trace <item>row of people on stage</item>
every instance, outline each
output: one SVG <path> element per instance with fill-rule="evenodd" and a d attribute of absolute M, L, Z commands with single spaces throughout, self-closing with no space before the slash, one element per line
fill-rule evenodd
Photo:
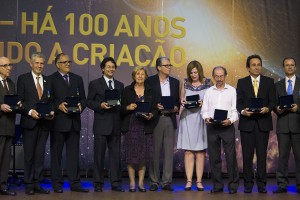
<path fill-rule="evenodd" d="M 256 181 L 259 193 L 266 193 L 267 174 L 266 167 L 267 149 L 269 133 L 273 129 L 271 112 L 273 111 L 278 115 L 277 128 L 279 155 L 279 164 L 277 174 L 278 188 L 273 193 L 287 192 L 288 179 L 287 168 L 290 149 L 293 149 L 296 167 L 296 190 L 300 194 L 300 169 L 299 122 L 300 118 L 299 103 L 300 80 L 296 75 L 296 62 L 292 57 L 283 60 L 283 69 L 286 75 L 284 79 L 275 84 L 272 78 L 261 75 L 262 61 L 259 55 L 248 56 L 246 67 L 250 75 L 239 80 L 236 89 L 226 83 L 227 71 L 225 67 L 219 66 L 212 70 L 212 79 L 204 77 L 203 66 L 197 61 L 190 62 L 187 67 L 187 77 L 180 86 L 179 80 L 170 76 L 172 66 L 168 57 L 161 57 L 156 60 L 157 74 L 149 77 L 146 70 L 140 66 L 133 69 L 132 76 L 133 82 L 124 89 L 124 84 L 113 77 L 118 66 L 112 57 L 106 57 L 100 64 L 103 76 L 89 83 L 88 95 L 86 99 L 82 77 L 71 72 L 71 61 L 68 55 L 63 53 L 56 55 L 55 62 L 58 71 L 49 76 L 43 76 L 45 57 L 40 53 L 33 53 L 30 60 L 31 72 L 18 76 L 16 92 L 14 82 L 9 78 L 12 68 L 10 61 L 7 57 L 0 57 L 0 103 L 1 107 L 0 116 L 0 195 L 17 195 L 7 185 L 11 146 L 15 129 L 15 114 L 9 106 L 3 102 L 4 96 L 17 93 L 21 101 L 17 104 L 22 107 L 21 124 L 24 145 L 24 178 L 26 194 L 31 195 L 36 193 L 49 194 L 40 184 L 42 179 L 45 154 L 45 147 L 50 131 L 51 172 L 52 186 L 55 193 L 63 193 L 63 178 L 61 172 L 62 149 L 66 145 L 67 171 L 71 191 L 88 192 L 81 184 L 79 164 L 79 144 L 81 125 L 80 113 L 87 107 L 94 111 L 93 133 L 94 137 L 94 192 L 102 192 L 104 181 L 104 161 L 106 149 L 108 149 L 111 187 L 115 191 L 124 192 L 121 181 L 120 160 L 121 132 L 124 136 L 125 157 L 128 169 L 130 192 L 135 192 L 137 187 L 140 192 L 145 192 L 144 179 L 147 162 L 149 166 L 150 191 L 157 191 L 161 185 L 162 190 L 172 191 L 173 156 L 175 133 L 178 127 L 177 149 L 183 149 L 185 169 L 187 179 L 185 191 L 191 190 L 194 165 L 196 173 L 196 186 L 198 191 L 204 191 L 202 180 L 206 148 L 208 149 L 213 185 L 212 193 L 222 192 L 224 187 L 221 169 L 221 143 L 224 148 L 229 178 L 228 183 L 228 191 L 232 194 L 237 192 L 239 178 L 235 146 L 235 130 L 233 123 L 239 120 L 243 158 L 244 192 L 251 193 L 254 184 L 253 169 L 253 156 L 256 151 L 257 163 L 257 174 Z M 288 109 L 279 109 L 277 98 L 285 95 L 293 95 L 294 104 Z M 42 118 L 36 107 L 37 102 L 50 102 L 51 113 L 48 117 Z M 263 107 L 256 113 L 249 110 L 249 99 L 254 97 L 263 98 Z M 79 113 L 68 113 L 68 106 L 65 99 L 72 96 L 77 96 Z M 105 96 L 107 90 L 117 90 L 120 97 L 116 106 L 109 104 Z M 215 110 L 227 110 L 227 117 L 217 124 L 213 121 Z M 146 114 L 137 115 L 135 111 L 141 102 L 147 102 L 151 107 Z M 198 95 L 197 105 L 192 108 L 185 107 L 188 101 L 187 97 Z M 172 108 L 167 110 L 162 102 L 167 96 L 172 97 Z M 162 177 L 160 177 L 160 159 L 163 159 Z M 135 183 L 136 168 L 138 172 L 138 184 Z M 179 125 L 175 115 L 179 113 Z"/>

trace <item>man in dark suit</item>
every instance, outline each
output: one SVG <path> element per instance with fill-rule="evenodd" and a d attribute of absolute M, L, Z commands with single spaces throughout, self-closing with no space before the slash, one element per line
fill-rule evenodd
<path fill-rule="evenodd" d="M 117 89 L 120 96 L 124 88 L 124 84 L 118 81 L 113 77 L 117 67 L 116 63 L 112 57 L 105 57 L 100 65 L 103 75 L 101 78 L 91 81 L 89 85 L 87 103 L 88 107 L 94 111 L 94 122 L 93 126 L 94 140 L 94 182 L 95 192 L 102 192 L 102 188 L 104 183 L 104 164 L 106 148 L 108 146 L 109 155 L 110 179 L 113 191 L 125 192 L 124 191 L 121 186 L 120 156 L 120 109 L 120 102 L 115 106 L 109 106 L 104 95 L 106 90 Z"/>
<path fill-rule="evenodd" d="M 274 111 L 277 115 L 277 126 L 276 128 L 278 143 L 279 154 L 278 167 L 276 175 L 278 185 L 278 189 L 274 190 L 273 193 L 283 193 L 287 192 L 288 180 L 288 164 L 290 152 L 292 147 L 294 156 L 296 168 L 296 184 L 297 192 L 300 193 L 300 100 L 299 96 L 300 86 L 300 78 L 296 76 L 296 64 L 295 59 L 291 57 L 288 57 L 283 60 L 283 69 L 286 75 L 286 77 L 280 81 L 275 84 L 276 92 L 276 96 L 278 100 L 281 96 L 292 95 L 293 97 L 294 103 L 291 108 L 284 109 L 279 107 L 279 101 Z"/>
<path fill-rule="evenodd" d="M 271 112 L 276 103 L 274 80 L 271 78 L 261 75 L 262 63 L 261 57 L 257 55 L 252 55 L 247 58 L 246 67 L 250 74 L 251 75 L 238 80 L 237 87 L 237 109 L 240 113 L 239 128 L 241 136 L 241 141 L 243 157 L 244 193 L 251 193 L 254 184 L 253 177 L 253 164 L 254 150 L 256 150 L 257 164 L 257 175 L 256 180 L 259 193 L 266 193 L 266 181 L 267 183 L 266 165 L 267 149 L 269 136 L 269 132 L 273 129 Z M 249 111 L 249 104 L 250 98 L 257 98 L 263 98 L 263 107 L 256 113 Z"/>
<path fill-rule="evenodd" d="M 40 185 L 43 178 L 43 173 L 45 154 L 45 148 L 49 133 L 51 122 L 49 119 L 41 118 L 37 110 L 36 103 L 41 102 L 51 102 L 50 98 L 51 84 L 50 80 L 42 74 L 44 67 L 45 57 L 42 53 L 38 52 L 31 55 L 30 64 L 32 71 L 19 76 L 17 82 L 17 93 L 22 102 L 23 109 L 20 122 L 23 136 L 24 158 L 24 180 L 26 187 L 26 194 L 31 195 L 36 193 L 49 194 L 49 190 L 44 190 Z"/>
<path fill-rule="evenodd" d="M 150 77 L 145 81 L 152 87 L 158 97 L 157 102 L 161 102 L 161 96 L 172 96 L 174 99 L 174 107 L 172 111 L 167 113 L 163 111 L 164 109 L 163 105 L 159 103 L 157 106 L 159 112 L 159 116 L 155 120 L 156 127 L 153 132 L 154 142 L 154 149 L 153 162 L 150 163 L 149 174 L 150 180 L 151 182 L 150 191 L 154 191 L 158 190 L 160 175 L 159 165 L 160 161 L 160 156 L 162 147 L 164 148 L 162 184 L 162 190 L 173 191 L 173 189 L 171 185 L 172 181 L 173 169 L 173 151 L 174 147 L 175 131 L 177 128 L 176 114 L 179 109 L 179 81 L 176 79 L 170 76 L 171 68 L 172 66 L 168 57 L 161 57 L 156 60 L 156 68 L 159 73 L 155 75 Z"/>
<path fill-rule="evenodd" d="M 63 193 L 63 179 L 61 171 L 61 163 L 64 144 L 66 144 L 67 168 L 67 173 L 71 191 L 80 192 L 87 192 L 90 190 L 82 188 L 80 180 L 79 155 L 79 145 L 81 126 L 81 119 L 80 115 L 86 106 L 86 98 L 83 81 L 82 77 L 70 72 L 71 67 L 71 63 L 69 56 L 63 53 L 59 53 L 54 60 L 58 71 L 49 76 L 52 81 L 55 116 L 50 136 L 51 150 L 51 160 L 52 186 L 55 193 Z M 66 97 L 78 97 L 79 101 L 77 105 L 80 113 L 68 113 Z"/>
<path fill-rule="evenodd" d="M 7 182 L 10 163 L 11 157 L 11 149 L 12 143 L 15 133 L 15 122 L 16 114 L 12 110 L 10 106 L 4 103 L 4 95 L 15 94 L 15 85 L 9 77 L 11 73 L 12 69 L 12 65 L 9 59 L 5 57 L 0 57 L 0 103 L 0 154 L 0 195 L 8 195 L 15 196 L 16 192 L 9 190 L 7 186 Z"/>

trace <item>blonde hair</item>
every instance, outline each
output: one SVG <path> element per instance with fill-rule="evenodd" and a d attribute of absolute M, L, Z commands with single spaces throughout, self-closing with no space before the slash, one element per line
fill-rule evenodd
<path fill-rule="evenodd" d="M 148 76 L 147 72 L 144 67 L 138 66 L 134 68 L 132 74 L 132 79 L 135 80 L 135 77 L 138 71 L 143 70 L 145 74 L 147 80 Z"/>

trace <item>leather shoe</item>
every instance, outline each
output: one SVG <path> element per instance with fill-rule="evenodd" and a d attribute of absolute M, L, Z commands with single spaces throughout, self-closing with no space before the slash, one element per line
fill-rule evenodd
<path fill-rule="evenodd" d="M 136 189 L 134 187 L 133 189 L 129 189 L 129 192 L 136 192 Z"/>
<path fill-rule="evenodd" d="M 169 185 L 165 185 L 161 188 L 164 190 L 169 191 L 174 191 L 174 189 L 170 186 L 172 185 L 167 184 Z"/>
<path fill-rule="evenodd" d="M 94 187 L 94 191 L 97 192 L 102 192 L 103 190 L 102 189 L 102 185 L 98 184 L 97 183 Z"/>
<path fill-rule="evenodd" d="M 44 194 L 48 194 L 51 192 L 49 190 L 45 190 L 41 187 L 39 188 L 35 188 L 34 191 L 35 193 Z"/>
<path fill-rule="evenodd" d="M 121 192 L 125 192 L 125 190 L 119 186 L 115 186 L 117 187 L 112 187 L 113 192 L 114 191 Z"/>
<path fill-rule="evenodd" d="M 60 189 L 54 189 L 54 192 L 57 193 L 63 193 L 63 189 L 59 188 Z"/>
<path fill-rule="evenodd" d="M 279 187 L 278 189 L 273 191 L 274 194 L 282 193 L 286 193 L 287 191 L 287 189 L 285 188 L 281 188 Z"/>
<path fill-rule="evenodd" d="M 252 193 L 252 188 L 249 187 L 245 187 L 244 189 L 244 193 Z"/>
<path fill-rule="evenodd" d="M 258 187 L 258 192 L 261 193 L 267 193 L 266 189 L 264 187 L 260 187 L 259 189 Z"/>
<path fill-rule="evenodd" d="M 235 189 L 228 189 L 229 194 L 233 194 L 237 193 L 237 190 Z"/>
<path fill-rule="evenodd" d="M 157 191 L 158 189 L 158 185 L 154 184 L 153 183 L 150 187 L 150 191 Z"/>
<path fill-rule="evenodd" d="M 16 192 L 8 190 L 9 189 L 3 189 L 5 190 L 0 189 L 0 195 L 7 195 L 12 196 L 16 196 Z"/>
<path fill-rule="evenodd" d="M 33 189 L 26 189 L 25 192 L 27 195 L 34 195 L 35 193 Z"/>
<path fill-rule="evenodd" d="M 218 193 L 223 192 L 223 189 L 222 188 L 218 189 L 217 188 L 213 188 L 210 192 L 211 193 Z"/>
<path fill-rule="evenodd" d="M 71 191 L 78 192 L 86 193 L 89 192 L 89 189 L 87 189 L 79 187 L 80 188 L 71 188 Z"/>
<path fill-rule="evenodd" d="M 145 192 L 148 191 L 144 188 L 138 187 L 139 192 Z"/>

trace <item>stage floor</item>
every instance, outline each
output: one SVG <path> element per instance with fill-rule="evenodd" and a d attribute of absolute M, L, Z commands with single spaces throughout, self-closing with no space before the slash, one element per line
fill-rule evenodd
<path fill-rule="evenodd" d="M 288 192 L 283 194 L 273 194 L 272 191 L 277 188 L 276 181 L 275 179 L 268 179 L 267 194 L 259 194 L 256 187 L 253 188 L 253 192 L 250 194 L 244 194 L 243 182 L 241 179 L 238 193 L 234 194 L 228 194 L 227 187 L 225 178 L 225 184 L 224 193 L 213 194 L 209 193 L 212 188 L 212 184 L 210 179 L 204 179 L 203 183 L 205 187 L 205 191 L 201 192 L 197 191 L 194 183 L 192 191 L 184 191 L 185 179 L 175 178 L 173 183 L 174 191 L 172 192 L 164 191 L 160 189 L 156 192 L 148 191 L 146 193 L 138 192 L 132 193 L 128 191 L 129 187 L 128 178 L 123 178 L 123 188 L 127 191 L 122 193 L 111 191 L 108 179 L 106 179 L 103 192 L 95 193 L 94 190 L 91 179 L 82 179 L 83 185 L 86 188 L 90 189 L 90 193 L 83 193 L 71 192 L 69 186 L 68 182 L 65 183 L 64 188 L 64 193 L 60 194 L 54 193 L 51 187 L 51 183 L 44 183 L 43 187 L 51 191 L 48 195 L 37 194 L 29 196 L 25 194 L 25 185 L 17 186 L 12 185 L 10 188 L 17 192 L 17 196 L 13 197 L 0 195 L 1 200 L 11 199 L 34 200 L 54 200 L 58 199 L 71 200 L 79 200 L 83 199 L 87 200 L 91 199 L 112 200 L 121 200 L 119 199 L 133 200 L 193 200 L 197 199 L 214 200 L 226 199 L 235 200 L 261 199 L 266 200 L 288 200 L 299 199 L 300 195 L 296 191 L 294 178 L 290 179 L 291 186 L 288 187 Z M 146 188 L 148 189 L 149 185 L 147 183 Z"/>

